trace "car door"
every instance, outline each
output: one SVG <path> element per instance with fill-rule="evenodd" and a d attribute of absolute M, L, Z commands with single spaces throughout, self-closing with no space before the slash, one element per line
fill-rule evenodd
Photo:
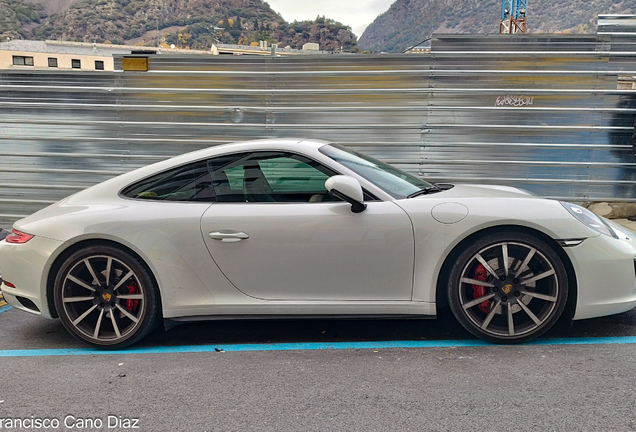
<path fill-rule="evenodd" d="M 364 212 L 354 215 L 349 204 L 330 196 L 324 186 L 325 179 L 337 173 L 306 157 L 286 152 L 259 152 L 246 155 L 228 164 L 226 158 L 218 162 L 211 160 L 209 164 L 218 201 L 207 210 L 201 220 L 202 235 L 212 258 L 235 287 L 243 293 L 256 298 L 272 300 L 335 301 L 360 300 L 411 300 L 414 253 L 414 239 L 410 219 L 400 207 L 391 202 L 369 201 Z"/>

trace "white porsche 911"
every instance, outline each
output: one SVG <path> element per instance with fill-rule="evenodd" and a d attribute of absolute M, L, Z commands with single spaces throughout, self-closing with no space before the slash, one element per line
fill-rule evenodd
<path fill-rule="evenodd" d="M 15 308 L 48 318 L 59 318 L 75 337 L 93 346 L 116 349 L 139 341 L 164 320 L 235 319 L 245 317 L 433 317 L 440 306 L 449 305 L 457 320 L 474 335 L 493 342 L 516 343 L 533 339 L 548 330 L 566 310 L 576 320 L 624 312 L 636 307 L 635 235 L 577 205 L 541 198 L 520 189 L 498 186 L 431 184 L 363 154 L 327 142 L 280 139 L 222 145 L 169 159 L 109 180 L 78 193 L 15 223 L 12 234 L 0 243 L 0 268 L 4 298 Z"/>

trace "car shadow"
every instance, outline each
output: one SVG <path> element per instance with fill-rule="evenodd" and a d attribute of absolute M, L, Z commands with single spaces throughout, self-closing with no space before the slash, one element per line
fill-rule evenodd
<path fill-rule="evenodd" d="M 461 327 L 448 311 L 444 311 L 437 319 L 428 320 L 420 319 L 305 319 L 213 321 L 182 324 L 166 332 L 162 327 L 133 347 L 154 347 L 195 345 L 305 343 L 330 343 L 347 342 L 421 340 L 473 340 L 477 339 Z M 46 320 L 16 311 L 4 312 L 0 333 L 0 349 L 9 349 L 82 348 L 87 347 L 71 336 L 63 327 L 59 320 Z M 563 318 L 541 338 L 575 338 L 636 336 L 636 309 L 619 315 L 572 322 Z"/>
<path fill-rule="evenodd" d="M 436 319 L 431 320 L 415 319 L 305 319 L 213 321 L 182 324 L 168 331 L 159 329 L 136 346 L 210 345 L 219 344 L 260 344 L 314 342 L 329 343 L 346 342 L 414 340 L 464 340 L 476 338 L 461 327 L 447 310 Z M 617 315 L 581 321 L 561 320 L 541 337 L 546 338 L 574 338 L 636 336 L 636 310 Z"/>

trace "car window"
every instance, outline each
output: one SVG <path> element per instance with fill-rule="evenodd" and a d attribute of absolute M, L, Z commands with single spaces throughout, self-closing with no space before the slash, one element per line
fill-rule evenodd
<path fill-rule="evenodd" d="M 132 198 L 152 200 L 214 202 L 215 200 L 215 192 L 212 186 L 212 179 L 205 160 L 169 170 L 144 180 L 124 190 L 122 195 Z"/>
<path fill-rule="evenodd" d="M 331 201 L 335 199 L 329 194 L 324 185 L 326 180 L 336 173 L 314 161 L 303 156 L 282 152 L 258 152 L 247 156 L 212 171 L 211 174 L 218 202 L 283 202 L 287 203 L 296 202 L 316 202 Z"/>
<path fill-rule="evenodd" d="M 272 158 L 259 161 L 259 165 L 265 177 L 275 193 L 298 192 L 317 192 L 321 193 L 326 191 L 324 184 L 330 176 L 318 170 L 309 164 L 290 157 L 280 157 L 278 158 Z"/>
<path fill-rule="evenodd" d="M 147 200 L 213 202 L 245 202 L 312 203 L 339 200 L 328 193 L 325 187 L 325 180 L 338 173 L 306 157 L 286 152 L 256 152 L 220 156 L 206 161 L 200 161 L 166 171 L 143 180 L 125 189 L 121 194 L 127 197 Z M 364 199 L 376 199 L 366 193 Z"/>
<path fill-rule="evenodd" d="M 227 177 L 229 185 L 232 190 L 243 191 L 244 187 L 244 179 L 245 175 L 243 166 L 240 165 L 235 167 L 229 168 L 223 171 Z"/>

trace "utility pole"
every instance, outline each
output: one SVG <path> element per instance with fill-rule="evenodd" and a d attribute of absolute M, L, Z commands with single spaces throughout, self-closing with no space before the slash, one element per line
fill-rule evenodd
<path fill-rule="evenodd" d="M 502 0 L 502 9 L 500 27 L 500 34 L 509 34 L 526 33 L 527 28 L 526 13 L 528 0 Z"/>

